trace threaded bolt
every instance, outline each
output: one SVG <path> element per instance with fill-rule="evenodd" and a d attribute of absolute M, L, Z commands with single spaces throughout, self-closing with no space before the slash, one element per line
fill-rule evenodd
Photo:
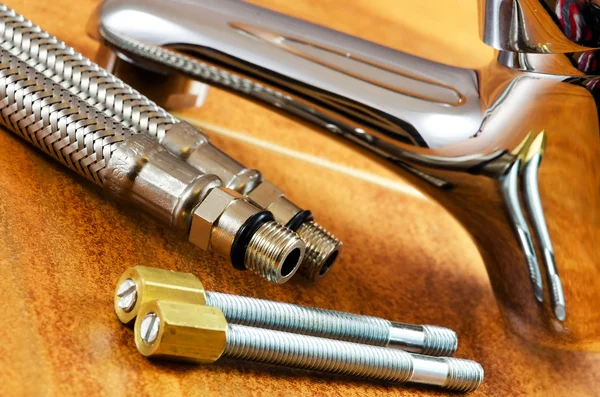
<path fill-rule="evenodd" d="M 299 227 L 297 231 L 298 235 L 303 239 L 306 244 L 306 251 L 304 259 L 299 269 L 299 273 L 311 281 L 316 281 L 328 272 L 335 262 L 342 248 L 342 242 L 318 224 L 314 222 L 306 222 Z"/>
<path fill-rule="evenodd" d="M 454 390 L 467 392 L 474 390 L 483 382 L 484 372 L 480 364 L 473 361 L 453 358 L 445 358 L 445 360 L 448 364 L 449 373 L 447 382 L 444 386 L 450 389 Z M 478 385 L 473 388 L 476 383 Z"/>
<path fill-rule="evenodd" d="M 457 350 L 458 339 L 455 332 L 447 328 L 437 326 L 425 325 L 421 326 L 424 336 L 423 349 L 418 353 L 434 356 L 451 356 Z"/>
<path fill-rule="evenodd" d="M 477 389 L 483 380 L 484 372 L 480 365 L 472 361 L 460 359 L 423 356 L 398 350 L 302 335 L 232 324 L 224 324 L 225 341 L 216 336 L 220 327 L 214 314 L 206 315 L 206 325 L 201 321 L 188 321 L 174 320 L 176 323 L 169 324 L 169 319 L 165 316 L 166 322 L 161 319 L 164 304 L 153 302 L 150 307 L 159 309 L 158 311 L 150 310 L 143 315 L 140 326 L 136 325 L 136 345 L 142 354 L 151 355 L 155 353 L 167 357 L 172 354 L 179 359 L 188 357 L 198 359 L 202 362 L 212 362 L 221 357 L 278 365 L 294 368 L 400 383 L 409 382 L 440 386 L 449 389 L 464 391 L 471 391 Z M 188 310 L 196 305 L 171 303 L 173 313 Z M 197 351 L 196 344 L 216 353 L 212 359 Z M 164 343 L 171 346 L 160 347 L 165 334 L 170 340 Z M 169 332 L 159 329 L 162 327 L 171 327 Z M 181 341 L 173 340 L 176 335 L 180 335 Z"/>
<path fill-rule="evenodd" d="M 466 392 L 476 390 L 483 381 L 484 371 L 481 365 L 473 361 L 453 358 L 424 356 L 386 348 L 300 335 L 233 324 L 228 324 L 226 345 L 223 357 L 278 365 L 309 370 L 353 376 L 363 378 L 396 382 L 409 382 L 440 386 L 446 388 Z"/>
<path fill-rule="evenodd" d="M 178 293 L 180 286 L 170 281 L 160 284 L 159 279 L 173 280 L 172 271 L 153 269 L 155 275 L 151 285 L 161 284 L 164 292 L 151 294 L 149 299 L 144 290 L 138 291 L 136 282 L 127 276 L 115 290 L 115 308 L 120 319 L 125 311 L 127 323 L 137 316 L 140 306 L 137 302 L 158 299 L 180 300 L 191 303 L 203 302 L 208 306 L 219 308 L 230 323 L 239 324 L 366 344 L 399 349 L 411 352 L 436 356 L 452 356 L 457 348 L 458 340 L 455 332 L 447 328 L 429 325 L 414 325 L 390 321 L 381 318 L 303 306 L 267 300 L 201 290 L 185 295 Z M 193 275 L 185 273 L 177 273 L 183 276 L 196 279 Z M 164 272 L 165 276 L 161 277 L 159 272 Z"/>
<path fill-rule="evenodd" d="M 233 323 L 327 338 L 405 350 L 411 352 L 437 356 L 451 356 L 456 352 L 458 340 L 455 332 L 447 328 L 429 325 L 413 325 L 389 321 L 381 318 L 348 313 L 233 295 L 206 291 L 206 305 L 220 308 L 228 321 Z"/>
<path fill-rule="evenodd" d="M 275 222 L 267 222 L 258 228 L 251 239 L 246 251 L 245 258 L 245 263 L 247 268 L 256 274 L 274 283 L 281 284 L 286 282 L 295 274 L 303 260 L 305 252 L 305 244 L 297 234 L 289 229 Z"/>

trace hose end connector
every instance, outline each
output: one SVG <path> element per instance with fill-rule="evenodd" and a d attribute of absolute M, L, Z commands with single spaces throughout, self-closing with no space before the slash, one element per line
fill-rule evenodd
<path fill-rule="evenodd" d="M 245 263 L 247 268 L 256 274 L 276 284 L 282 284 L 289 280 L 296 272 L 300 266 L 305 255 L 305 244 L 301 238 L 295 233 L 286 227 L 273 221 L 265 223 L 259 227 L 251 239 L 246 251 L 245 258 Z"/>
<path fill-rule="evenodd" d="M 190 242 L 202 248 L 225 256 L 229 256 L 234 267 L 240 270 L 248 269 L 271 282 L 278 284 L 286 282 L 296 271 L 304 255 L 305 244 L 295 232 L 275 222 L 272 213 L 259 208 L 240 194 L 230 189 L 224 188 L 214 188 L 197 207 L 194 211 L 192 219 L 189 237 Z"/>
<path fill-rule="evenodd" d="M 336 261 L 343 246 L 342 242 L 314 221 L 304 222 L 298 229 L 297 233 L 304 241 L 306 245 L 306 252 L 302 263 L 298 272 L 310 281 L 316 281 L 328 272 Z"/>

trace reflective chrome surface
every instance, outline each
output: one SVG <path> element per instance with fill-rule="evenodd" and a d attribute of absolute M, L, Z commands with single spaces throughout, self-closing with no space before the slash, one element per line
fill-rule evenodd
<path fill-rule="evenodd" d="M 100 11 L 100 30 L 106 42 L 119 52 L 121 58 L 162 74 L 177 73 L 228 90 L 325 129 L 387 160 L 458 217 L 473 237 L 483 257 L 500 307 L 515 331 L 527 339 L 554 346 L 600 350 L 600 322 L 594 302 L 600 302 L 600 261 L 594 243 L 600 240 L 600 149 L 597 110 L 585 76 L 562 54 L 519 54 L 502 51 L 489 65 L 478 70 L 457 68 L 426 60 L 239 1 L 173 0 L 167 3 L 157 0 L 106 0 Z M 536 4 L 521 2 L 488 2 L 486 10 L 493 4 Z M 568 41 L 569 49 L 581 45 Z"/>
<path fill-rule="evenodd" d="M 600 7 L 592 1 L 586 0 L 480 0 L 482 17 L 482 30 L 484 41 L 489 45 L 499 50 L 536 53 L 565 53 L 580 52 L 593 48 L 600 48 Z"/>
<path fill-rule="evenodd" d="M 499 50 L 511 52 L 530 54 L 565 54 L 573 65 L 586 74 L 597 74 L 600 70 L 600 65 L 598 61 L 598 49 L 600 49 L 600 3 L 592 0 L 480 0 L 481 6 L 481 31 L 483 40 L 489 45 Z"/>

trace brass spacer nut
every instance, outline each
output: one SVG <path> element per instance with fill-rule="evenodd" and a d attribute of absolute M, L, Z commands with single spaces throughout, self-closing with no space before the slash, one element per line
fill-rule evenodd
<path fill-rule="evenodd" d="M 219 359 L 225 350 L 227 337 L 227 322 L 224 315 L 218 308 L 181 302 L 163 301 L 153 301 L 143 305 L 136 320 L 135 327 L 135 341 L 138 351 L 143 355 L 149 357 L 158 357 L 203 363 L 212 363 Z"/>
<path fill-rule="evenodd" d="M 129 324 L 133 322 L 143 304 L 156 300 L 180 301 L 200 305 L 204 305 L 206 301 L 204 288 L 200 280 L 192 274 L 142 266 L 136 266 L 128 269 L 123 273 L 118 282 L 114 295 L 114 304 L 115 312 L 120 321 L 125 324 Z M 123 308 L 122 301 L 123 296 L 119 294 L 119 289 L 127 280 L 131 280 L 135 289 L 131 308 Z"/>

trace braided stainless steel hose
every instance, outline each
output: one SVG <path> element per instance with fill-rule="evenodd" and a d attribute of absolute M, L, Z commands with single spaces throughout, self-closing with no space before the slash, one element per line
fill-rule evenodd
<path fill-rule="evenodd" d="M 433 385 L 464 392 L 476 390 L 484 379 L 483 367 L 474 361 L 454 358 L 424 356 L 398 350 L 315 337 L 228 323 L 223 313 L 216 308 L 188 303 L 158 300 L 143 304 L 135 324 L 135 344 L 143 356 L 193 360 L 203 363 L 212 363 L 223 357 L 357 377 L 402 383 L 409 382 Z"/>
<path fill-rule="evenodd" d="M 212 145 L 204 134 L 186 123 L 182 123 L 144 96 L 64 43 L 4 5 L 0 4 L 0 36 L 3 40 L 0 46 L 30 65 L 52 80 L 98 109 L 114 117 L 136 132 L 146 133 L 154 137 L 172 153 L 179 156 L 203 173 L 217 175 L 227 187 L 246 195 L 255 203 L 274 214 L 277 221 L 298 232 L 306 243 L 306 253 L 299 271 L 313 281 L 325 274 L 336 260 L 341 249 L 341 242 L 313 221 L 309 211 L 304 211 L 286 198 L 282 191 L 263 179 L 258 171 L 248 169 Z M 182 63 L 184 59 L 166 52 L 173 66 Z"/>
<path fill-rule="evenodd" d="M 380 318 L 259 299 L 210 291 L 206 291 L 200 280 L 192 274 L 142 266 L 128 268 L 121 276 L 114 291 L 114 308 L 119 320 L 126 324 L 131 323 L 137 316 L 143 304 L 153 300 L 168 300 L 205 305 L 219 308 L 231 323 L 366 344 L 400 349 L 411 352 L 436 356 L 452 356 L 457 349 L 458 339 L 455 332 L 447 328 L 429 325 L 415 325 L 393 322 Z"/>
<path fill-rule="evenodd" d="M 3 4 L 0 4 L 0 47 L 18 58 L 80 99 L 120 121 L 134 131 L 148 134 L 160 140 L 165 134 L 178 120 L 144 96 L 64 43 Z"/>
<path fill-rule="evenodd" d="M 5 51 L 0 49 L 0 122 L 7 128 L 72 170 L 98 185 L 103 186 L 106 178 L 107 168 L 114 153 L 133 134 L 129 130 L 55 84 Z"/>
<path fill-rule="evenodd" d="M 108 196 L 123 203 L 132 204 L 172 227 L 186 231 L 191 242 L 201 247 L 230 257 L 234 265 L 246 267 L 262 277 L 274 283 L 283 283 L 293 275 L 300 263 L 304 252 L 304 244 L 296 234 L 273 221 L 273 215 L 255 206 L 235 192 L 221 188 L 221 182 L 216 176 L 203 174 L 180 159 L 170 154 L 154 140 L 142 134 L 136 134 L 67 91 L 4 50 L 0 48 L 0 123 L 7 128 L 74 171 L 104 188 Z"/>

